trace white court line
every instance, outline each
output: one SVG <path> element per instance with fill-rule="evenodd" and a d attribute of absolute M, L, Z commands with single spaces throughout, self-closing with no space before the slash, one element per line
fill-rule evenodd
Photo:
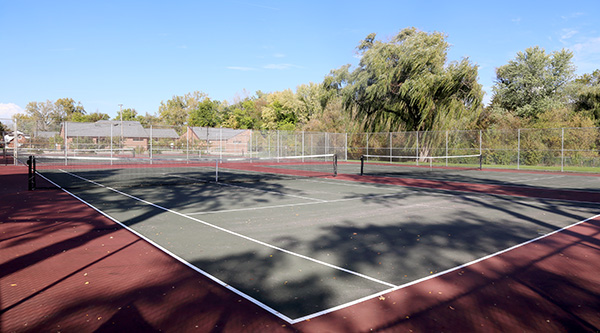
<path fill-rule="evenodd" d="M 596 215 L 562 228 L 541 236 L 494 253 L 469 262 L 423 278 L 376 293 L 338 306 L 299 318 L 295 319 L 295 323 L 311 319 L 366 301 L 413 285 L 441 276 L 464 268 L 475 264 L 510 251 L 540 240 L 578 225 L 600 217 L 600 213 Z"/>
<path fill-rule="evenodd" d="M 517 180 L 510 179 L 509 181 L 513 183 L 520 183 L 532 181 L 532 182 L 540 180 L 544 181 L 550 179 L 560 178 L 564 178 L 566 176 L 562 175 L 557 175 L 559 176 L 545 177 L 532 178 L 524 179 L 515 179 Z"/>
<path fill-rule="evenodd" d="M 289 194 L 279 192 L 275 191 L 258 189 L 258 188 L 247 187 L 239 185 L 228 184 L 219 182 L 208 182 L 214 184 L 221 186 L 237 187 L 242 188 L 251 191 L 255 191 L 283 196 L 287 196 L 306 200 L 317 201 L 322 202 L 326 202 L 326 200 L 308 197 Z M 177 175 L 171 175 L 180 178 L 188 179 L 191 180 L 200 181 L 199 179 Z"/>
<path fill-rule="evenodd" d="M 234 212 L 245 211 L 251 211 L 267 209 L 272 209 L 290 207 L 300 206 L 321 204 L 342 202 L 359 200 L 363 200 L 366 198 L 381 198 L 399 195 L 400 194 L 395 193 L 391 194 L 366 195 L 357 197 L 328 200 L 322 200 L 317 202 L 313 202 L 297 203 L 277 205 L 256 207 L 243 208 L 223 210 L 207 211 L 198 212 L 192 213 L 187 213 L 187 215 L 200 215 L 222 213 Z M 398 206 L 401 207 L 409 207 L 414 205 L 408 206 Z"/>
<path fill-rule="evenodd" d="M 100 187 L 102 187 L 132 199 L 162 210 L 169 212 L 200 223 L 216 229 L 247 240 L 270 248 L 291 255 L 328 267 L 353 275 L 390 287 L 396 287 L 396 285 L 350 270 L 331 264 L 291 251 L 266 243 L 238 233 L 207 222 L 172 210 L 123 192 L 61 169 L 60 171 Z M 295 323 L 299 321 L 290 318 L 282 314 L 263 303 L 242 292 L 200 269 L 195 268 L 195 270 L 233 291 L 239 295 L 246 298 L 269 312 L 290 323 Z M 102 214 L 148 241 L 149 239 L 131 229 L 110 216 L 51 181 L 49 181 L 53 184 Z M 161 246 L 151 240 L 150 243 L 156 246 L 162 250 L 180 261 L 185 262 L 185 261 Z M 186 263 L 190 267 L 195 267 L 190 264 Z"/>
<path fill-rule="evenodd" d="M 246 299 L 262 308 L 268 312 L 289 323 L 294 324 L 311 319 L 342 309 L 364 302 L 389 293 L 456 271 L 483 261 L 540 240 L 578 225 L 600 217 L 600 213 L 591 217 L 533 239 L 469 262 L 405 284 L 396 286 L 391 284 L 384 283 L 393 286 L 383 291 L 343 304 L 299 318 L 292 319 L 277 311 L 248 295 L 231 286 L 184 260 L 163 247 L 117 220 L 70 192 L 38 173 L 42 177 L 62 190 L 123 227 L 163 251 L 192 269 L 202 274 L 222 286 Z M 161 209 L 166 209 L 156 205 L 105 186 L 66 171 L 60 170 L 76 177 L 140 201 Z M 172 211 L 171 212 L 208 225 L 209 224 L 188 216 Z M 233 233 L 219 227 L 215 226 L 217 229 Z M 243 239 L 247 236 L 241 236 Z M 266 246 L 272 247 L 266 243 Z M 282 250 L 287 253 L 287 250 Z"/>
<path fill-rule="evenodd" d="M 55 186 L 107 218 L 118 224 L 125 229 L 134 234 L 180 262 L 186 266 L 203 275 L 216 283 L 253 303 L 262 308 L 266 311 L 291 324 L 295 324 L 294 320 L 264 304 L 258 300 L 240 291 L 226 283 L 213 276 L 207 272 L 193 265 L 184 259 L 176 255 L 144 235 L 131 228 L 84 200 L 80 198 L 41 174 L 37 174 Z"/>

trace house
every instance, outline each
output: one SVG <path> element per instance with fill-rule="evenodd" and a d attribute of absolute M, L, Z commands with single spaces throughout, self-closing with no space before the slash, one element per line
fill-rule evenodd
<path fill-rule="evenodd" d="M 152 139 L 179 139 L 180 137 L 177 133 L 173 128 L 158 128 L 150 127 L 152 128 L 147 128 L 145 129 L 149 137 L 152 137 Z"/>
<path fill-rule="evenodd" d="M 34 136 L 36 138 L 47 139 L 51 139 L 58 135 L 59 133 L 55 131 L 37 131 Z"/>
<path fill-rule="evenodd" d="M 251 130 L 243 129 L 220 128 L 202 127 L 188 127 L 186 132 L 181 137 L 182 140 L 188 140 L 190 143 L 199 145 L 207 148 L 207 153 L 222 153 L 230 155 L 239 155 L 243 156 L 248 153 L 248 149 L 251 138 Z"/>
<path fill-rule="evenodd" d="M 132 121 L 101 120 L 93 123 L 67 122 L 63 124 L 60 134 L 64 139 L 66 131 L 67 142 L 70 143 L 84 141 L 90 141 L 95 144 L 104 143 L 110 144 L 110 138 L 122 137 L 123 146 L 133 148 L 142 147 L 145 149 L 148 145 L 149 135 L 139 122 Z"/>
<path fill-rule="evenodd" d="M 15 140 L 16 142 L 18 147 L 22 146 L 22 144 L 27 142 L 30 138 L 30 137 L 19 131 L 16 131 L 16 136 L 14 131 L 11 132 L 4 132 L 5 134 L 4 135 L 3 142 L 5 145 L 5 147 L 15 147 Z"/>

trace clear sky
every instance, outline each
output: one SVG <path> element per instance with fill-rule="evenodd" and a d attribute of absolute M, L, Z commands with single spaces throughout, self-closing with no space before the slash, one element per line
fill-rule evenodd
<path fill-rule="evenodd" d="M 444 31 L 451 46 L 448 57 L 450 61 L 466 57 L 479 66 L 479 81 L 483 86 L 489 101 L 497 67 L 504 65 L 520 51 L 538 45 L 549 52 L 567 48 L 573 51 L 578 74 L 588 73 L 600 68 L 600 1 L 435 1 L 334 1 L 282 0 L 156 1 L 98 0 L 52 1 L 0 0 L 0 118 L 23 111 L 28 102 L 70 98 L 82 103 L 88 113 L 98 111 L 115 116 L 120 104 L 125 108 L 135 108 L 139 114 L 156 113 L 161 102 L 194 91 L 206 92 L 212 99 L 233 101 L 236 96 L 252 95 L 258 90 L 269 92 L 294 89 L 301 84 L 321 82 L 330 71 L 348 63 L 357 64 L 356 45 L 370 33 L 376 33 L 379 39 L 388 39 L 404 28 L 413 26 L 425 32 Z"/>

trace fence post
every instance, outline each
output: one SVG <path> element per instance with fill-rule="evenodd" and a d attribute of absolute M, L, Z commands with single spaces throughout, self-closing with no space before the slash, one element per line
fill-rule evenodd
<path fill-rule="evenodd" d="M 302 150 L 301 155 L 304 156 L 305 154 L 305 133 L 306 132 L 302 131 Z"/>
<path fill-rule="evenodd" d="M 345 136 L 345 161 L 349 160 L 348 159 L 348 134 L 346 131 Z"/>
<path fill-rule="evenodd" d="M 110 155 L 111 159 L 110 160 L 110 164 L 113 165 L 113 128 L 114 126 L 111 122 L 110 127 Z M 67 161 L 66 157 L 65 159 L 65 163 Z"/>
<path fill-rule="evenodd" d="M 564 128 L 561 128 L 561 172 L 564 172 Z"/>
<path fill-rule="evenodd" d="M 482 130 L 480 130 L 479 133 L 479 153 L 481 157 L 482 155 Z"/>
<path fill-rule="evenodd" d="M 68 123 L 66 120 L 64 123 L 64 149 L 65 165 L 67 165 L 68 161 Z M 112 152 L 112 149 L 111 150 Z"/>
<path fill-rule="evenodd" d="M 150 125 L 150 164 L 152 164 L 152 125 Z"/>
<path fill-rule="evenodd" d="M 366 155 L 369 155 L 369 134 L 367 131 L 366 136 Z"/>
<path fill-rule="evenodd" d="M 518 129 L 518 139 L 517 156 L 517 169 L 520 170 L 520 137 L 521 129 Z"/>
<path fill-rule="evenodd" d="M 448 165 L 448 131 L 447 129 L 445 134 L 445 138 L 446 148 L 445 146 L 446 153 L 445 151 L 446 159 L 446 168 Z"/>
<path fill-rule="evenodd" d="M 14 165 L 18 165 L 18 127 L 17 123 L 18 121 L 16 118 L 14 121 L 13 144 L 13 163 Z"/>
<path fill-rule="evenodd" d="M 419 166 L 419 131 L 416 131 L 416 165 Z"/>
<path fill-rule="evenodd" d="M 392 163 L 393 150 L 392 137 L 392 132 L 390 132 L 389 135 L 389 151 L 390 159 L 390 163 Z"/>

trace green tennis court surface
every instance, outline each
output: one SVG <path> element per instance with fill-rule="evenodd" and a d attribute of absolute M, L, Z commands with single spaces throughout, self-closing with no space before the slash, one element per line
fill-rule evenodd
<path fill-rule="evenodd" d="M 289 322 L 294 323 L 394 290 L 520 244 L 599 214 L 597 202 L 583 202 L 581 194 L 569 200 L 498 194 L 451 190 L 450 183 L 522 187 L 563 193 L 565 188 L 582 193 L 595 193 L 600 178 L 570 175 L 513 173 L 472 170 L 399 170 L 370 178 L 370 182 L 356 180 L 357 168 L 356 164 L 340 164 L 340 176 L 296 177 L 292 179 L 273 177 L 254 178 L 250 181 L 172 183 L 167 186 L 119 186 L 118 182 L 102 184 L 121 171 L 111 171 L 63 169 L 43 174 L 56 183 L 83 182 L 90 186 L 73 186 L 69 192 L 198 271 Z M 378 177 L 425 179 L 438 185 L 436 189 L 377 183 Z M 181 176 L 179 169 L 155 167 L 152 171 L 166 178 Z"/>

